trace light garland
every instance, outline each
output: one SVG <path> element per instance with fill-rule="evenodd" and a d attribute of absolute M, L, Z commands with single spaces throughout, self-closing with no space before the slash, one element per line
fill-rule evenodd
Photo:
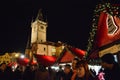
<path fill-rule="evenodd" d="M 88 57 L 90 52 L 92 51 L 94 43 L 95 36 L 97 31 L 97 27 L 99 18 L 101 12 L 105 12 L 113 16 L 115 16 L 120 17 L 119 10 L 119 5 L 113 5 L 115 4 L 111 5 L 110 3 L 103 3 L 105 4 L 100 4 L 96 5 L 96 7 L 94 11 L 94 15 L 93 13 L 94 16 L 93 17 L 91 30 L 89 34 L 90 34 L 90 36 L 88 40 L 87 51 L 86 49 L 87 54 L 86 52 L 86 59 Z"/>

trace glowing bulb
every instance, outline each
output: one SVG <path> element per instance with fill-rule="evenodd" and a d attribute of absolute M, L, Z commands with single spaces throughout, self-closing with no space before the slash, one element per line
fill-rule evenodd
<path fill-rule="evenodd" d="M 20 58 L 22 58 L 22 59 L 26 57 L 23 55 L 21 55 Z"/>

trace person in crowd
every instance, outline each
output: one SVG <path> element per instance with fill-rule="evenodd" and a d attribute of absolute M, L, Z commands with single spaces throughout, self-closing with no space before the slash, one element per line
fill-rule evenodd
<path fill-rule="evenodd" d="M 27 65 L 23 75 L 23 80 L 34 80 L 35 78 L 35 72 L 33 66 L 35 65 L 28 65 L 28 67 Z"/>
<path fill-rule="evenodd" d="M 101 68 L 98 73 L 97 78 L 99 80 L 105 80 L 104 77 L 104 75 L 103 68 Z"/>
<path fill-rule="evenodd" d="M 23 76 L 24 72 L 23 66 L 20 65 L 19 64 L 14 72 L 14 76 L 15 74 L 14 79 L 15 80 L 23 80 Z"/>
<path fill-rule="evenodd" d="M 14 80 L 14 75 L 15 77 L 13 70 L 12 72 L 12 67 L 7 65 L 5 72 L 6 74 L 6 79 L 3 80 Z"/>
<path fill-rule="evenodd" d="M 6 75 L 5 71 L 7 66 L 6 63 L 2 63 L 1 65 L 0 63 L 0 80 L 5 80 L 6 76 Z"/>
<path fill-rule="evenodd" d="M 120 80 L 120 68 L 119 64 L 115 61 L 114 55 L 110 53 L 106 54 L 101 57 L 101 62 L 102 60 L 101 64 L 104 69 L 103 73 L 104 72 L 105 73 L 104 76 L 105 80 Z"/>
<path fill-rule="evenodd" d="M 0 80 L 14 80 L 14 73 L 13 75 L 12 67 L 6 64 L 7 63 L 2 63 L 0 67 Z"/>
<path fill-rule="evenodd" d="M 39 65 L 38 71 L 37 69 L 35 72 L 35 80 L 50 80 L 50 78 L 48 70 L 47 71 L 46 66 L 44 66 L 40 64 Z"/>
<path fill-rule="evenodd" d="M 56 75 L 56 71 L 49 66 L 48 68 L 49 76 L 49 80 L 55 80 Z"/>
<path fill-rule="evenodd" d="M 71 80 L 72 75 L 73 75 L 72 71 L 71 66 L 70 64 L 66 64 L 64 68 L 64 71 L 62 75 L 61 80 Z"/>
<path fill-rule="evenodd" d="M 61 80 L 61 79 L 63 72 L 62 66 L 60 64 L 58 72 L 56 72 L 56 79 L 54 80 Z"/>
<path fill-rule="evenodd" d="M 71 80 L 75 80 L 75 79 L 77 72 L 76 68 L 76 64 L 79 60 L 76 56 L 72 61 L 72 70 L 73 74 L 71 78 Z"/>
<path fill-rule="evenodd" d="M 77 74 L 76 79 L 74 80 L 95 80 L 95 78 L 92 74 L 89 69 L 88 64 L 86 60 L 81 60 L 76 64 Z"/>

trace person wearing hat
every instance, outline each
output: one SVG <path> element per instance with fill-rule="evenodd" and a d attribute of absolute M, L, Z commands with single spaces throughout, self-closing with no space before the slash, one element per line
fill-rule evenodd
<path fill-rule="evenodd" d="M 116 62 L 114 57 L 113 54 L 109 53 L 104 55 L 101 57 L 102 63 L 101 61 L 101 65 L 104 69 L 105 76 L 104 74 L 104 76 L 105 80 L 120 80 L 120 67 L 118 63 Z"/>
<path fill-rule="evenodd" d="M 61 80 L 71 80 L 72 74 L 73 74 L 71 69 L 71 65 L 69 64 L 65 64 L 62 76 L 61 75 Z"/>

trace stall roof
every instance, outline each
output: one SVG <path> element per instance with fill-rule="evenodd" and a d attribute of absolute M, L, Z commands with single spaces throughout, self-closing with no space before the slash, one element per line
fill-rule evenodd
<path fill-rule="evenodd" d="M 56 63 L 66 63 L 70 62 L 76 57 L 80 58 L 81 60 L 85 55 L 86 51 L 73 47 L 65 47 L 60 56 L 57 58 Z"/>

